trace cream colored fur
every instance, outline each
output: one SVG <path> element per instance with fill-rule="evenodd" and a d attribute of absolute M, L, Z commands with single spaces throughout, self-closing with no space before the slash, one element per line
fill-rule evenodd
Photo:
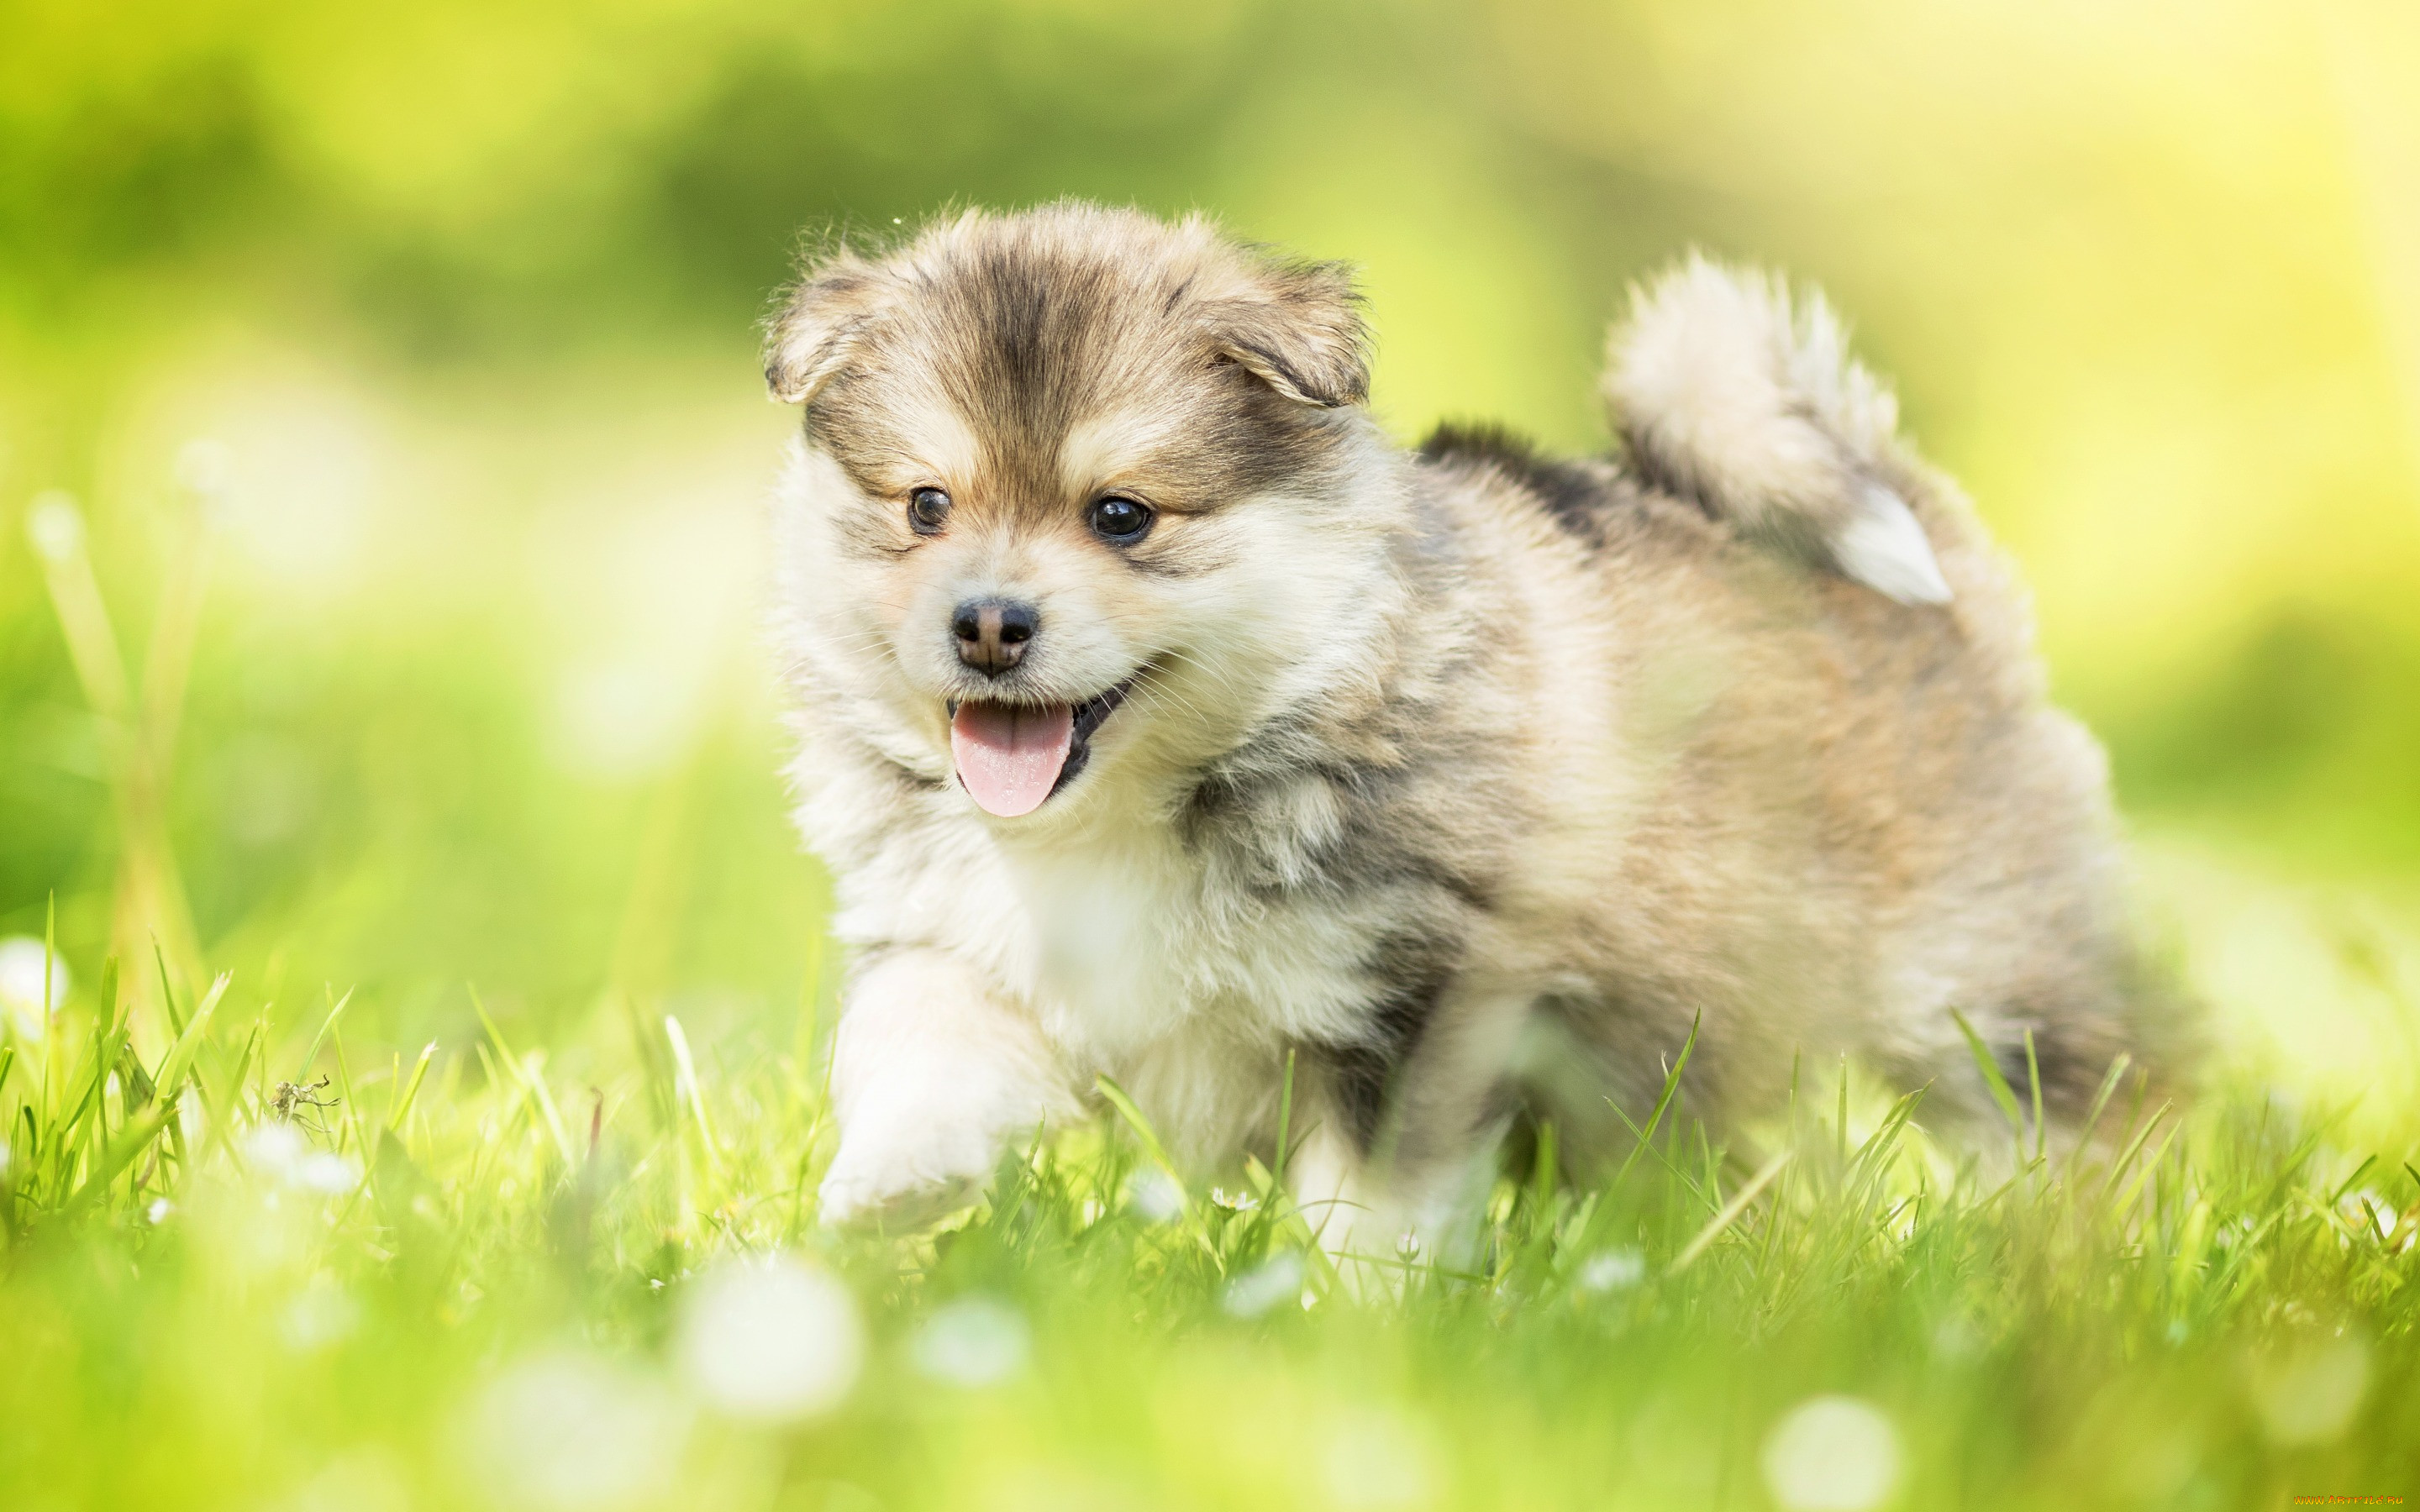
<path fill-rule="evenodd" d="M 1902 603 L 1946 603 L 1950 594 L 1920 526 L 1904 501 L 1874 474 L 1897 427 L 1896 403 L 1890 393 L 1850 357 L 1841 326 L 1821 295 L 1810 295 L 1797 310 L 1784 284 L 1768 275 L 1730 271 L 1696 255 L 1634 296 L 1630 320 L 1612 336 L 1604 390 L 1637 459 L 1665 481 L 1751 532 L 1804 548 Z"/>
<path fill-rule="evenodd" d="M 1358 320 L 1342 276 L 1233 246 L 1206 224 L 1064 205 L 939 224 L 889 257 L 850 258 L 803 283 L 770 343 L 774 390 L 809 406 L 778 496 L 778 637 L 797 710 L 798 822 L 835 877 L 835 931 L 856 956 L 832 1067 L 842 1140 L 821 1195 L 828 1220 L 908 1222 L 976 1192 L 1009 1143 L 1094 1107 L 1094 1078 L 1114 1076 L 1185 1161 L 1206 1173 L 1271 1148 L 1285 1057 L 1298 1057 L 1296 1190 L 1339 1249 L 1452 1244 L 1506 1124 L 1523 1108 L 1559 1119 L 1578 1162 L 1626 1148 L 1606 1099 L 1640 1112 L 1696 1021 L 1689 1106 L 1716 1120 L 1768 1107 L 1797 1056 L 1855 1055 L 1952 1122 L 1984 1102 L 1950 1009 L 1963 1010 L 2009 1066 L 2031 1031 L 2053 1108 L 2073 1108 L 2120 1050 L 2164 1065 L 2180 1036 L 2131 944 L 2101 754 L 2084 731 L 2045 705 L 2021 595 L 1962 501 L 1904 451 L 1888 394 L 1852 361 L 1825 307 L 1697 260 L 1640 293 L 1605 381 L 1626 456 L 1556 463 L 1488 438 L 1444 438 L 1416 458 L 1361 410 Z M 1089 766 L 1028 816 L 984 813 L 954 778 L 949 709 L 965 697 L 1076 702 L 1132 687 L 1091 740 Z M 970 594 L 1035 605 L 1042 628 L 1008 683 L 972 681 L 944 626 Z M 1105 544 L 1082 521 L 1107 491 L 1146 499 L 1160 514 L 1140 546 Z M 905 510 L 917 487 L 945 487 L 955 501 L 944 532 L 913 533 Z"/>

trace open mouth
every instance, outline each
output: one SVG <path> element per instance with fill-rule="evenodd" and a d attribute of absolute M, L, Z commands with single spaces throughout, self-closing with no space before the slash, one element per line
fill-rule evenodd
<path fill-rule="evenodd" d="M 950 703 L 952 752 L 959 782 L 985 810 L 1000 817 L 1017 817 L 1033 811 L 1082 771 L 1089 759 L 1090 738 L 1126 697 L 1134 680 L 1129 679 L 1079 704 L 1023 704 L 970 701 Z"/>

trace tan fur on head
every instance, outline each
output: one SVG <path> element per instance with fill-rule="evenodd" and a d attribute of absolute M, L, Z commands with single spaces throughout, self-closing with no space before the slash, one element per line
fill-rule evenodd
<path fill-rule="evenodd" d="M 1902 602 L 1939 604 L 1950 592 L 1904 500 L 1882 480 L 1895 444 L 1897 407 L 1892 394 L 1849 356 L 1842 327 L 1819 293 L 1796 306 L 1779 278 L 1692 257 L 1633 294 L 1629 320 L 1611 333 L 1604 390 L 1615 424 L 1641 470 L 1745 531 L 1831 564 Z"/>
<path fill-rule="evenodd" d="M 1171 292 L 1209 347 L 1295 402 L 1330 408 L 1362 403 L 1367 393 L 1367 333 L 1349 269 L 1341 264 L 1295 260 L 1227 241 L 1198 214 L 1156 231 L 1190 266 L 1187 281 Z M 784 403 L 805 403 L 857 353 L 861 339 L 925 267 L 997 225 L 999 218 L 972 210 L 928 231 L 900 257 L 871 262 L 845 247 L 823 259 L 791 288 L 768 332 L 765 372 L 771 396 Z M 1038 213 L 1054 218 L 1062 250 L 1071 251 L 1130 228 L 1143 218 L 1070 202 Z"/>

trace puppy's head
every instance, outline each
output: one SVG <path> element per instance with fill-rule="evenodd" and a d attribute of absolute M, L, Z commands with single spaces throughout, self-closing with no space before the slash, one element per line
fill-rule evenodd
<path fill-rule="evenodd" d="M 1214 758 L 1349 660 L 1357 619 L 1380 613 L 1379 543 L 1404 504 L 1366 416 L 1364 335 L 1349 280 L 1335 267 L 1285 263 L 1228 241 L 1200 219 L 1171 224 L 1134 212 L 1061 205 L 1008 217 L 971 213 L 933 227 L 890 256 L 835 256 L 798 285 L 771 331 L 767 375 L 775 396 L 805 406 L 804 443 L 783 498 L 792 526 L 785 594 L 803 677 L 846 687 L 893 760 L 954 781 L 984 811 L 1006 821 L 1081 808 L 1084 793 L 1133 789 Z"/>

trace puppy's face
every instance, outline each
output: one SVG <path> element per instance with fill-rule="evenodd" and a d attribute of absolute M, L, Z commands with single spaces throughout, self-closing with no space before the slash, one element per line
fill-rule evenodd
<path fill-rule="evenodd" d="M 884 262 L 840 261 L 799 287 L 775 331 L 768 371 L 776 394 L 806 404 L 806 445 L 789 498 L 813 522 L 812 562 L 792 563 L 789 609 L 806 638 L 792 653 L 859 691 L 892 717 L 893 758 L 932 776 L 945 771 L 985 813 L 1011 822 L 1085 807 L 1085 795 L 1141 788 L 1229 749 L 1343 640 L 1351 579 L 1367 571 L 1387 507 L 1355 484 L 1373 438 L 1357 409 L 1365 379 L 1350 286 L 1333 270 L 1270 265 L 1194 224 L 1171 226 L 1131 213 L 1058 208 L 1001 219 L 971 216 L 936 229 Z"/>

